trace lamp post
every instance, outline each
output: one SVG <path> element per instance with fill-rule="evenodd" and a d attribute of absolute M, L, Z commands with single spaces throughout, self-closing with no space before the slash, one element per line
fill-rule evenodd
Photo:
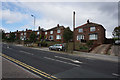
<path fill-rule="evenodd" d="M 30 15 L 34 18 L 34 31 L 35 29 L 35 19 L 36 19 L 34 15 Z"/>
<path fill-rule="evenodd" d="M 34 29 L 33 33 L 35 34 L 35 16 L 34 15 L 30 15 L 34 18 Z M 33 42 L 34 44 L 34 39 Z"/>

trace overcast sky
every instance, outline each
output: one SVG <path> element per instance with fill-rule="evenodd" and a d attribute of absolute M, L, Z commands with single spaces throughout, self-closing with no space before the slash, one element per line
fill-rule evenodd
<path fill-rule="evenodd" d="M 0 16 L 0 21 L 2 22 L 2 26 L 0 26 L 0 28 L 5 29 L 6 32 L 20 30 L 25 30 L 26 28 L 30 29 L 34 29 L 33 22 L 33 17 L 31 17 L 31 14 L 35 16 L 36 18 L 36 29 L 40 26 L 45 29 L 49 29 L 56 26 L 57 24 L 62 25 L 66 27 L 68 27 L 68 25 L 71 29 L 72 31 L 72 21 L 73 11 L 77 12 L 76 13 L 76 27 L 82 25 L 86 23 L 86 22 L 88 18 L 91 22 L 96 23 L 103 25 L 106 30 L 106 36 L 107 38 L 111 38 L 112 36 L 112 32 L 115 27 L 118 26 L 118 2 L 109 2 L 106 0 L 107 2 L 78 2 L 80 1 L 74 2 L 69 2 L 71 1 L 63 2 L 40 2 L 36 1 L 32 2 L 31 1 L 23 2 L 2 2 L 2 6 L 1 4 L 0 7 L 2 7 L 0 10 L 1 13 L 2 11 L 2 16 Z M 18 1 L 20 0 L 16 0 Z"/>

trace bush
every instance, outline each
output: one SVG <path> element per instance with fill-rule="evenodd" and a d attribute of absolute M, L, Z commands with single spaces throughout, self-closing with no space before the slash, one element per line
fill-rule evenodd
<path fill-rule="evenodd" d="M 80 50 L 88 50 L 89 48 L 88 47 L 84 45 L 80 45 Z"/>
<path fill-rule="evenodd" d="M 37 43 L 39 47 L 43 46 L 41 47 L 47 47 L 48 44 L 47 44 L 45 40 L 38 42 Z"/>
<path fill-rule="evenodd" d="M 86 43 L 88 47 L 92 47 L 93 43 L 93 41 L 89 41 Z"/>

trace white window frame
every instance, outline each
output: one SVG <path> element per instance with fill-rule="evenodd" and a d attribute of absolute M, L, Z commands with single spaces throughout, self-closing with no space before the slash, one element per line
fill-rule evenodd
<path fill-rule="evenodd" d="M 58 28 L 57 33 L 60 33 L 62 31 L 59 29 Z"/>
<path fill-rule="evenodd" d="M 97 40 L 98 39 L 98 35 L 96 34 L 90 34 L 89 36 L 89 40 Z"/>
<path fill-rule="evenodd" d="M 45 35 L 47 35 L 47 32 L 45 32 Z"/>
<path fill-rule="evenodd" d="M 26 35 L 26 32 L 23 34 Z"/>
<path fill-rule="evenodd" d="M 56 39 L 61 39 L 61 35 L 56 35 Z"/>
<path fill-rule="evenodd" d="M 82 34 L 78 34 L 77 36 L 77 40 L 79 40 L 84 39 L 84 35 Z"/>
<path fill-rule="evenodd" d="M 90 27 L 90 30 L 91 32 L 96 30 L 96 28 L 94 27 Z"/>
<path fill-rule="evenodd" d="M 23 35 L 23 33 L 20 34 Z"/>
<path fill-rule="evenodd" d="M 50 31 L 50 34 L 53 34 L 53 31 Z"/>
<path fill-rule="evenodd" d="M 38 30 L 37 35 L 39 35 L 39 31 Z"/>
<path fill-rule="evenodd" d="M 51 34 L 49 37 L 49 39 L 52 40 L 53 40 L 53 34 L 52 36 Z M 52 39 L 51 39 L 50 38 L 50 36 L 52 38 Z"/>
<path fill-rule="evenodd" d="M 83 28 L 79 28 L 78 31 L 79 32 L 83 32 Z"/>

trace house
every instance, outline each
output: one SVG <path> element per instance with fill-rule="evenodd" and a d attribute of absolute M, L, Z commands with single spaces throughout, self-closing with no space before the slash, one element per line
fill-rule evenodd
<path fill-rule="evenodd" d="M 37 40 L 40 40 L 40 36 L 42 40 L 43 38 L 44 40 L 44 37 L 45 33 L 44 35 L 45 31 L 44 33 L 45 29 L 41 28 L 40 27 L 39 25 L 38 30 L 35 31 L 35 33 L 37 36 Z"/>
<path fill-rule="evenodd" d="M 63 35 L 62 37 L 65 27 L 63 26 L 59 26 L 59 24 L 57 24 L 57 26 L 53 28 L 46 30 L 44 33 L 47 40 L 55 41 L 59 41 L 63 42 Z"/>
<path fill-rule="evenodd" d="M 75 42 L 79 42 L 86 41 L 84 42 L 93 41 L 94 44 L 103 44 L 104 43 L 106 38 L 105 37 L 105 32 L 106 30 L 102 25 L 90 22 L 91 21 L 87 20 L 87 23 L 82 25 L 75 28 L 75 33 L 74 31 L 75 36 L 74 34 L 75 38 Z"/>
<path fill-rule="evenodd" d="M 5 35 L 8 39 L 10 37 L 10 33 L 5 33 Z"/>

